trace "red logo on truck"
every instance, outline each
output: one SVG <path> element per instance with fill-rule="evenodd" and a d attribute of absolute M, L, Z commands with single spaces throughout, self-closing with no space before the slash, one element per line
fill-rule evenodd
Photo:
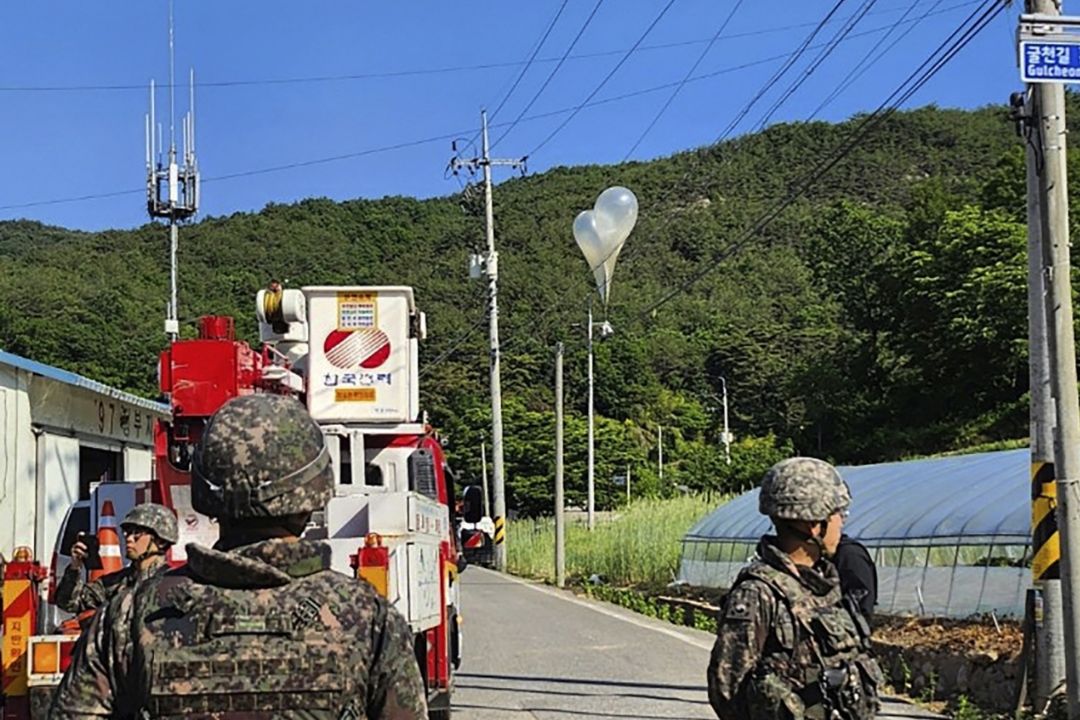
<path fill-rule="evenodd" d="M 334 330 L 328 335 L 324 343 L 324 350 L 327 360 L 335 366 L 344 369 L 350 369 L 358 366 L 368 370 L 379 367 L 388 359 L 391 348 L 388 336 L 382 331 L 376 328 L 362 328 L 348 331 Z"/>

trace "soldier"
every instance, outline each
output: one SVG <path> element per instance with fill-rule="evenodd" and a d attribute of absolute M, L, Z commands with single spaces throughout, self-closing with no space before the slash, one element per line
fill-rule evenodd
<path fill-rule="evenodd" d="M 869 630 L 859 613 L 843 603 L 836 567 L 827 559 L 836 549 L 850 498 L 849 490 L 835 468 L 821 460 L 797 456 L 774 465 L 763 477 L 758 510 L 772 519 L 777 535 L 763 537 L 753 562 L 741 571 L 723 604 L 707 676 L 710 702 L 721 720 L 871 720 L 878 709 L 879 667 L 869 654 Z"/>
<path fill-rule="evenodd" d="M 125 517 L 121 524 L 126 546 L 125 552 L 130 564 L 125 568 L 88 583 L 83 580 L 81 570 L 88 553 L 87 545 L 79 538 L 71 548 L 71 561 L 58 584 L 56 592 L 56 605 L 65 611 L 78 614 L 101 606 L 118 592 L 132 587 L 153 573 L 165 567 L 164 561 L 167 550 L 178 541 L 178 526 L 174 512 L 165 506 L 153 503 L 146 503 L 134 507 Z"/>
<path fill-rule="evenodd" d="M 857 606 L 868 622 L 872 617 L 878 594 L 878 581 L 876 567 L 870 553 L 864 545 L 843 533 L 834 555 L 833 560 L 838 570 L 842 593 L 851 598 L 851 602 Z"/>
<path fill-rule="evenodd" d="M 221 535 L 213 549 L 189 544 L 187 566 L 150 579 L 134 592 L 118 596 L 94 620 L 58 690 L 50 716 L 61 718 L 86 716 L 176 718 L 194 715 L 205 717 L 347 718 L 351 720 L 427 720 L 426 700 L 409 628 L 401 615 L 366 582 L 329 570 L 330 547 L 299 538 L 313 510 L 323 510 L 333 493 L 333 474 L 322 432 L 298 402 L 283 396 L 255 395 L 235 398 L 214 413 L 193 455 L 193 508 L 219 520 Z"/>

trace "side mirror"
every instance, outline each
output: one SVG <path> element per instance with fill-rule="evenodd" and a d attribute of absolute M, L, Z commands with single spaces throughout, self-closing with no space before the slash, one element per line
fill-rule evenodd
<path fill-rule="evenodd" d="M 476 523 L 480 521 L 483 515 L 483 504 L 482 491 L 479 486 L 466 486 L 463 491 L 463 504 L 462 515 L 465 522 L 472 523 Z"/>

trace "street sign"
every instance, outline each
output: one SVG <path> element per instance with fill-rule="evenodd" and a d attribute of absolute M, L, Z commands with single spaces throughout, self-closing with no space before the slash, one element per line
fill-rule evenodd
<path fill-rule="evenodd" d="M 1080 83 L 1080 37 L 1037 40 L 1020 40 L 1020 53 L 1021 81 L 1027 83 Z"/>

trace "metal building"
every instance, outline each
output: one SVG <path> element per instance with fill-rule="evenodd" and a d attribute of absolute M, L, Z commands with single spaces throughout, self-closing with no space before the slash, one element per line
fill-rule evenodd
<path fill-rule="evenodd" d="M 883 613 L 959 617 L 992 612 L 999 616 L 1023 616 L 1026 591 L 1031 582 L 1030 452 L 1026 449 L 838 468 L 852 490 L 853 501 L 845 532 L 865 544 L 875 561 L 879 578 L 878 611 Z M 723 505 L 697 523 L 684 537 L 679 578 L 695 586 L 728 587 L 754 552 L 759 536 L 771 532 L 771 521 L 758 513 L 757 488 Z"/>
<path fill-rule="evenodd" d="M 88 499 L 91 486 L 97 482 L 151 480 L 153 471 L 154 422 L 168 415 L 168 406 L 127 393 L 64 370 L 0 351 L 0 551 L 9 558 L 15 546 L 31 546 L 37 559 L 47 561 L 68 508 L 77 501 Z"/>

